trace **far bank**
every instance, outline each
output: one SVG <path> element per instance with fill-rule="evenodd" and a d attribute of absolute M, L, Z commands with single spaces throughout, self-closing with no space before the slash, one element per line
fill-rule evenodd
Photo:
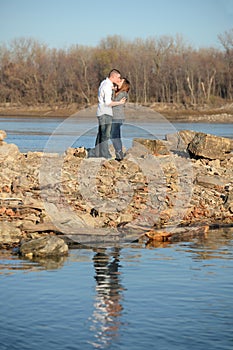
<path fill-rule="evenodd" d="M 188 106 L 169 103 L 158 103 L 143 105 L 130 102 L 126 104 L 126 116 L 127 120 L 134 120 L 155 119 L 159 114 L 171 122 L 190 122 L 225 123 L 232 123 L 233 119 L 233 103 L 229 103 L 221 106 Z M 40 116 L 43 117 L 49 116 L 50 117 L 58 117 L 65 118 L 77 113 L 82 118 L 96 118 L 96 113 L 97 105 L 87 106 L 78 106 L 77 104 L 67 105 L 43 105 L 25 106 L 19 105 L 5 104 L 0 106 L 0 116 L 27 116 L 31 118 Z"/>

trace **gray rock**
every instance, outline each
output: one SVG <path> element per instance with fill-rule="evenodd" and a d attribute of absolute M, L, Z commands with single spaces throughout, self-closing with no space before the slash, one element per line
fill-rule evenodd
<path fill-rule="evenodd" d="M 193 139 L 196 134 L 196 132 L 191 130 L 180 130 L 179 132 L 171 134 L 167 134 L 165 138 L 168 142 L 170 145 L 170 149 L 177 150 L 186 150 L 188 146 Z"/>
<path fill-rule="evenodd" d="M 43 237 L 26 242 L 21 245 L 19 251 L 22 256 L 31 257 L 38 256 L 36 257 L 53 256 L 59 256 L 66 255 L 68 252 L 68 247 L 64 240 L 58 237 L 54 236 L 46 236 L 44 237 Z"/>

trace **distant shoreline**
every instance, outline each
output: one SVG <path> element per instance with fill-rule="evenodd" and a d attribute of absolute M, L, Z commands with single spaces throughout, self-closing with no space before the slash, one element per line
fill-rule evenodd
<path fill-rule="evenodd" d="M 147 120 L 155 120 L 160 116 L 165 118 L 171 122 L 185 122 L 190 123 L 194 122 L 217 123 L 233 123 L 233 103 L 221 107 L 215 108 L 202 107 L 184 108 L 184 106 L 179 106 L 171 104 L 166 104 L 158 103 L 146 106 L 131 103 L 127 103 L 125 113 L 126 111 L 126 120 L 136 120 L 140 121 Z M 12 106 L 0 106 L 0 117 L 26 117 L 31 118 L 36 117 L 65 118 L 76 115 L 80 118 L 89 119 L 96 118 L 96 113 L 97 105 L 85 108 L 81 108 L 73 105 L 69 107 L 65 106 L 56 106 L 52 107 L 48 106 L 32 106 L 28 107 L 22 106 Z"/>

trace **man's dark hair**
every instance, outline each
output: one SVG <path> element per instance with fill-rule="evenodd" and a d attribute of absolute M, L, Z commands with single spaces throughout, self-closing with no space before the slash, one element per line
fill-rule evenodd
<path fill-rule="evenodd" d="M 112 69 L 109 73 L 108 77 L 110 78 L 113 74 L 120 74 L 121 75 L 120 71 L 116 69 Z"/>

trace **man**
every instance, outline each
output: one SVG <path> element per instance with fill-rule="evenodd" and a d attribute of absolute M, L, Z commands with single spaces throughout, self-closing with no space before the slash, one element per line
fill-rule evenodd
<path fill-rule="evenodd" d="M 113 101 L 112 96 L 114 84 L 118 85 L 121 81 L 121 73 L 116 69 L 112 69 L 106 79 L 102 81 L 99 87 L 98 94 L 98 101 L 97 116 L 99 125 L 98 132 L 95 145 L 95 155 L 98 157 L 111 158 L 111 155 L 109 151 L 108 145 L 108 141 L 110 138 L 111 131 L 112 121 L 113 116 L 112 107 L 126 103 L 126 98 L 123 98 L 119 101 Z"/>

